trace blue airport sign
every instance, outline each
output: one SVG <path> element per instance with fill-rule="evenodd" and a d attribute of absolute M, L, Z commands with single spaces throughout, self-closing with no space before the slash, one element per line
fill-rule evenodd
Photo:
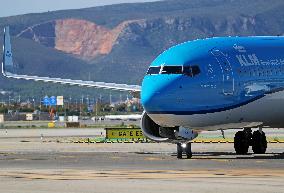
<path fill-rule="evenodd" d="M 43 104 L 47 106 L 51 105 L 50 104 L 50 100 L 48 96 L 45 96 L 43 99 Z"/>
<path fill-rule="evenodd" d="M 49 102 L 50 100 L 50 106 L 56 106 L 57 104 L 57 98 L 55 96 L 51 96 Z"/>

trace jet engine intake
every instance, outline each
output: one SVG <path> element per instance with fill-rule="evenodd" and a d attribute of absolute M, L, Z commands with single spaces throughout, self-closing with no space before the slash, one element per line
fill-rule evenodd
<path fill-rule="evenodd" d="M 154 141 L 161 142 L 169 142 L 173 143 L 180 142 L 188 142 L 192 140 L 198 136 L 197 132 L 187 128 L 179 127 L 163 127 L 157 124 L 150 118 L 146 112 L 143 112 L 142 118 L 141 121 L 141 128 L 145 136 L 150 139 Z"/>
<path fill-rule="evenodd" d="M 160 126 L 153 121 L 148 115 L 145 111 L 144 111 L 142 115 L 141 122 L 141 128 L 143 132 L 144 135 L 151 140 L 159 142 L 162 142 L 169 141 L 169 138 L 164 135 L 162 137 L 160 134 Z"/>

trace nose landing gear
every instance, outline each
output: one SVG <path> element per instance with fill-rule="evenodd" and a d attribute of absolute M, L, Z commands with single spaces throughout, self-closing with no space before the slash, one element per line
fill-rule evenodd
<path fill-rule="evenodd" d="M 263 154 L 266 152 L 267 146 L 267 142 L 265 134 L 261 129 L 252 133 L 252 130 L 249 128 L 247 128 L 242 131 L 238 131 L 235 135 L 234 140 L 234 147 L 237 154 L 242 155 L 247 154 L 248 152 L 249 146 L 252 146 L 252 149 L 255 154 Z"/>
<path fill-rule="evenodd" d="M 191 144 L 192 143 L 177 143 L 177 157 L 178 159 L 182 159 L 183 153 L 183 151 L 186 155 L 187 159 L 190 159 L 192 157 Z"/>

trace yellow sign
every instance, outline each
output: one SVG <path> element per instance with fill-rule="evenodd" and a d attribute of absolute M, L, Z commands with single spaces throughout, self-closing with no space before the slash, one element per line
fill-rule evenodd
<path fill-rule="evenodd" d="M 53 122 L 49 122 L 48 124 L 48 128 L 54 128 L 55 127 L 55 123 Z"/>
<path fill-rule="evenodd" d="M 107 128 L 106 129 L 106 135 L 107 139 L 141 139 L 145 138 L 141 129 L 126 129 L 128 128 L 123 129 Z"/>

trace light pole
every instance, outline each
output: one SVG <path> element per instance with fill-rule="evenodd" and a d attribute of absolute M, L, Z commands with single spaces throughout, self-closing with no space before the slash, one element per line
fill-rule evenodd
<path fill-rule="evenodd" d="M 68 108 L 70 111 L 70 105 L 71 107 L 72 100 L 71 95 L 69 98 Z"/>
<path fill-rule="evenodd" d="M 90 103 L 89 96 L 88 94 L 86 99 L 87 101 L 87 105 L 88 107 Z"/>
<path fill-rule="evenodd" d="M 98 112 L 98 105 L 97 107 L 98 104 L 98 100 L 96 98 L 96 118 L 97 120 Z"/>
<path fill-rule="evenodd" d="M 42 101 L 41 103 L 41 96 L 39 99 L 39 122 L 41 119 L 41 107 L 42 103 L 41 105 Z"/>
<path fill-rule="evenodd" d="M 9 94 L 8 101 L 8 106 L 10 109 L 10 104 L 11 96 Z"/>
<path fill-rule="evenodd" d="M 32 99 L 33 103 L 33 108 L 35 111 L 35 99 L 34 98 Z"/>
<path fill-rule="evenodd" d="M 84 102 L 84 96 L 82 95 L 80 107 L 80 115 L 82 118 L 82 110 Z"/>

